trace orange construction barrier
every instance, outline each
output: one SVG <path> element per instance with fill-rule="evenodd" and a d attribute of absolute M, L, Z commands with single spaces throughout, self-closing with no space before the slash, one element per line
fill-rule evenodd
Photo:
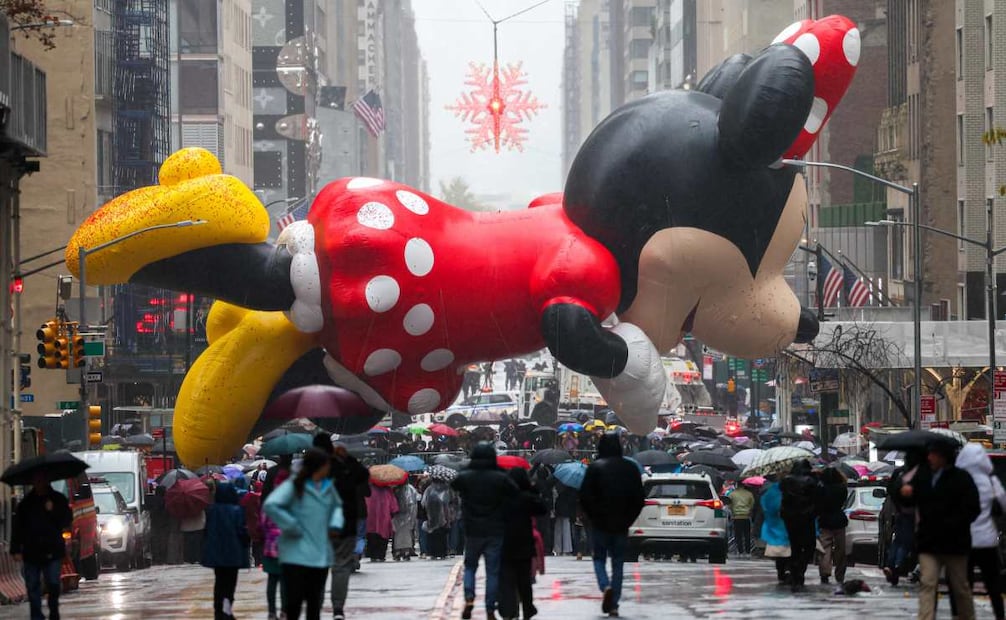
<path fill-rule="evenodd" d="M 16 561 L 8 552 L 6 544 L 0 543 L 0 604 L 8 604 L 19 603 L 26 600 L 27 596 L 25 583 L 22 574 L 21 563 Z"/>
<path fill-rule="evenodd" d="M 65 555 L 63 559 L 61 567 L 61 591 L 64 593 L 78 589 L 80 580 L 80 576 L 77 572 L 75 567 L 69 555 Z"/>

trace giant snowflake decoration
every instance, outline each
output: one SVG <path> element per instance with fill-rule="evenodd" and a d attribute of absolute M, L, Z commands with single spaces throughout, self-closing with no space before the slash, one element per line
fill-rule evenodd
<path fill-rule="evenodd" d="M 520 89 L 528 83 L 521 63 L 507 65 L 501 68 L 496 62 L 492 67 L 471 61 L 465 84 L 473 90 L 461 94 L 454 104 L 444 106 L 464 122 L 473 125 L 464 131 L 472 145 L 472 152 L 492 146 L 498 154 L 501 146 L 514 150 L 523 151 L 523 144 L 527 137 L 528 129 L 521 124 L 526 120 L 530 121 L 546 105 L 541 103 L 531 93 Z"/>

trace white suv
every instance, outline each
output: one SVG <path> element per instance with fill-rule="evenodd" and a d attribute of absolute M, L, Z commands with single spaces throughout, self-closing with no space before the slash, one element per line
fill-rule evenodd
<path fill-rule="evenodd" d="M 448 407 L 445 411 L 437 413 L 433 416 L 435 422 L 444 423 L 454 428 L 458 428 L 470 424 L 490 424 L 499 422 L 503 414 L 513 415 L 517 413 L 519 407 L 517 394 L 508 392 L 493 392 L 489 393 L 478 393 L 459 404 Z"/>
<path fill-rule="evenodd" d="M 728 544 L 726 511 L 708 476 L 701 474 L 650 474 L 642 476 L 646 498 L 644 507 L 630 529 L 626 561 L 637 561 L 640 555 L 669 555 L 680 554 L 687 556 L 707 555 L 710 563 L 726 564 Z"/>

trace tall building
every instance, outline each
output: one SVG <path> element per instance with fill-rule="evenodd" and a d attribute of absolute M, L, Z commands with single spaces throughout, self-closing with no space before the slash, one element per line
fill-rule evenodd
<path fill-rule="evenodd" d="M 420 85 L 425 79 L 425 66 L 419 49 L 411 0 L 387 0 L 381 3 L 380 12 L 383 37 L 383 78 L 380 91 L 385 109 L 386 132 L 384 137 L 386 170 L 385 177 L 419 188 L 427 188 L 429 181 L 422 174 L 425 156 L 429 149 L 428 140 L 421 135 L 424 96 Z"/>
<path fill-rule="evenodd" d="M 657 0 L 654 16 L 655 35 L 652 47 L 652 59 L 650 75 L 650 90 L 654 92 L 674 88 L 689 88 L 697 83 L 696 0 Z"/>
<path fill-rule="evenodd" d="M 578 4 L 572 2 L 566 3 L 565 36 L 562 87 L 563 100 L 562 111 L 563 122 L 562 171 L 564 177 L 580 146 L 596 125 L 611 112 L 612 86 L 610 68 L 612 57 L 610 49 L 610 37 L 608 0 L 580 0 Z M 618 88 L 623 83 L 619 79 Z"/>
<path fill-rule="evenodd" d="M 650 92 L 650 51 L 654 38 L 654 25 L 657 0 L 623 0 L 623 30 L 624 36 L 620 52 L 624 60 L 623 87 L 626 102 L 643 97 Z M 620 50 L 612 50 L 617 54 Z"/>
<path fill-rule="evenodd" d="M 915 182 L 919 183 L 921 194 L 921 223 L 945 230 L 957 230 L 958 162 L 958 137 L 955 127 L 955 52 L 955 4 L 938 0 L 887 0 L 886 7 L 888 38 L 887 100 L 878 130 L 875 166 L 881 176 L 909 187 Z M 932 308 L 934 318 L 964 318 L 964 287 L 958 276 L 960 254 L 957 242 L 944 236 L 924 232 L 922 240 L 923 304 Z M 909 306 L 912 302 L 914 273 L 911 230 L 892 225 L 887 231 L 889 238 L 889 295 L 898 303 Z M 889 218 L 911 222 L 908 196 L 889 189 L 886 196 Z"/>
<path fill-rule="evenodd" d="M 958 0 L 956 4 L 954 67 L 956 78 L 956 146 L 957 194 L 956 228 L 959 234 L 980 241 L 985 241 L 988 210 L 992 209 L 994 228 L 993 245 L 1000 247 L 1006 240 L 1006 200 L 999 194 L 998 187 L 1006 182 L 1006 151 L 1002 146 L 986 145 L 983 141 L 983 134 L 1006 124 L 1006 84 L 995 76 L 1006 76 L 1006 10 L 1001 3 Z M 985 251 L 978 247 L 960 241 L 957 246 L 963 280 L 959 283 L 958 304 L 962 309 L 963 318 L 974 319 L 986 318 Z M 1001 292 L 1006 280 L 1001 272 L 1006 264 L 1000 256 L 995 265 L 997 288 Z M 1006 307 L 1000 294 L 997 300 L 997 318 L 1003 318 Z"/>
<path fill-rule="evenodd" d="M 213 152 L 221 162 L 226 173 L 236 176 L 249 185 L 253 184 L 252 163 L 252 89 L 251 0 L 224 0 L 220 2 L 208 2 L 197 0 L 171 0 L 171 51 L 172 107 L 171 111 L 172 151 L 182 147 L 198 146 Z"/>

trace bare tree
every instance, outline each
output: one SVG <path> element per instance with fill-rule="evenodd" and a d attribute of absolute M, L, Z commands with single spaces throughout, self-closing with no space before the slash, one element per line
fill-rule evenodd
<path fill-rule="evenodd" d="M 868 402 L 870 386 L 876 386 L 884 392 L 901 414 L 908 426 L 912 426 L 911 409 L 898 388 L 892 386 L 888 379 L 889 371 L 893 364 L 903 353 L 898 345 L 885 337 L 870 323 L 854 322 L 836 327 L 827 339 L 821 336 L 809 347 L 799 351 L 787 350 L 786 354 L 815 368 L 824 368 L 852 371 L 844 373 L 842 390 L 845 401 L 851 404 L 857 412 L 862 412 Z"/>
<path fill-rule="evenodd" d="M 52 29 L 44 26 L 57 22 L 59 20 L 48 13 L 44 0 L 0 0 L 0 13 L 4 14 L 14 25 L 23 27 L 22 31 L 25 37 L 38 39 L 46 49 L 53 49 L 55 45 L 55 38 Z"/>

